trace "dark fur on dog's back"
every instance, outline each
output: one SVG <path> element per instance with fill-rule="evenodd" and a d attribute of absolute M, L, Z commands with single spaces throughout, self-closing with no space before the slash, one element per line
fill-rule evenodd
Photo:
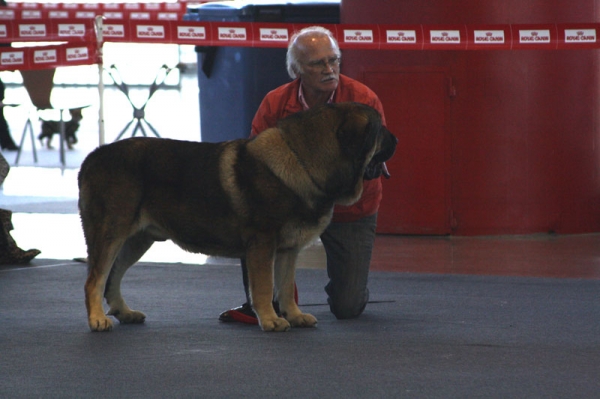
<path fill-rule="evenodd" d="M 252 304 L 263 330 L 283 331 L 292 326 L 313 326 L 317 320 L 311 315 L 302 313 L 293 300 L 295 260 L 299 250 L 319 235 L 330 221 L 334 203 L 348 204 L 358 200 L 362 191 L 362 176 L 370 159 L 385 160 L 393 155 L 396 140 L 381 124 L 381 118 L 374 109 L 360 104 L 345 103 L 317 108 L 286 119 L 252 139 L 243 139 L 220 143 L 201 143 L 152 138 L 132 138 L 98 148 L 85 159 L 79 174 L 79 207 L 88 251 L 89 273 L 85 288 L 90 329 L 97 331 L 111 330 L 112 324 L 102 310 L 102 295 L 106 298 L 110 308 L 109 313 L 123 323 L 143 323 L 145 315 L 128 307 L 120 294 L 120 282 L 127 269 L 141 257 L 154 241 L 170 239 L 188 251 L 220 256 L 245 258 L 248 266 Z M 272 308 L 273 280 L 282 313 L 286 319 L 278 317 Z"/>
<path fill-rule="evenodd" d="M 201 172 L 215 168 L 224 144 L 186 142 L 164 139 L 131 138 L 98 148 L 83 163 L 80 172 L 82 184 L 80 190 L 88 192 L 97 205 L 105 201 L 100 211 L 110 210 L 112 203 L 131 206 L 134 218 L 139 218 L 141 209 L 149 202 L 155 206 L 162 202 L 176 203 L 180 206 L 175 212 L 183 214 L 194 209 L 188 209 L 191 201 L 195 206 L 216 208 L 218 216 L 230 213 L 226 202 L 221 201 L 224 195 L 218 182 L 218 175 Z M 94 174 L 93 185 L 85 187 L 86 176 L 90 173 Z M 118 192 L 122 198 L 104 198 L 103 193 Z M 80 208 L 94 210 L 84 203 L 86 197 L 82 197 Z M 211 187 L 210 193 L 203 190 L 207 187 Z M 182 185 L 186 185 L 185 192 L 182 192 Z M 163 212 L 169 212 L 169 208 L 165 207 Z"/>
<path fill-rule="evenodd" d="M 297 219 L 308 225 L 316 225 L 333 205 L 333 199 L 326 199 L 314 209 L 310 209 L 290 189 L 246 152 L 245 144 L 248 140 L 220 143 L 202 143 L 150 138 L 131 138 L 96 150 L 82 166 L 80 176 L 85 176 L 92 170 L 102 169 L 103 180 L 95 179 L 93 186 L 80 188 L 88 191 L 96 204 L 97 214 L 92 213 L 92 217 L 106 217 L 106 212 L 127 211 L 137 219 L 141 218 L 140 210 L 151 204 L 150 217 L 163 220 L 164 227 L 169 230 L 170 239 L 190 251 L 220 256 L 241 257 L 245 255 L 244 231 L 249 227 L 275 231 L 291 220 Z M 214 170 L 224 150 L 233 152 L 243 167 L 236 167 L 234 177 L 246 201 L 253 204 L 252 209 L 234 209 L 223 187 L 218 173 L 201 173 Z M 107 203 L 101 204 L 103 193 L 120 192 L 119 209 L 111 209 L 113 198 L 107 198 Z M 94 208 L 82 202 L 79 207 L 94 212 Z M 198 209 L 211 209 L 210 215 L 204 214 Z M 132 175 L 142 177 L 141 181 L 132 179 Z M 144 191 L 144 196 L 138 196 L 139 189 Z M 171 204 L 178 204 L 177 208 L 170 208 Z M 261 176 L 260 180 L 256 181 L 255 176 Z M 84 211 L 81 217 L 88 217 Z"/>

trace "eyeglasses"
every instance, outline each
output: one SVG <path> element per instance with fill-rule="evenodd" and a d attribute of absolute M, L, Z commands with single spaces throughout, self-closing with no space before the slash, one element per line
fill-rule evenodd
<path fill-rule="evenodd" d="M 307 65 L 311 68 L 317 69 L 318 68 L 322 70 L 327 70 L 328 68 L 332 68 L 339 66 L 341 62 L 341 57 L 331 57 L 331 58 L 308 62 Z"/>

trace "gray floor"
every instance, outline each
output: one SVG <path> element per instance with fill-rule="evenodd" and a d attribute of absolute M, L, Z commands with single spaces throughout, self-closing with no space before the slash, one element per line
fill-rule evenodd
<path fill-rule="evenodd" d="M 264 333 L 256 326 L 222 323 L 215 317 L 226 307 L 242 300 L 238 265 L 141 264 L 131 269 L 126 278 L 123 292 L 131 306 L 147 312 L 145 325 L 118 325 L 109 333 L 89 333 L 83 300 L 84 265 L 62 261 L 34 261 L 33 267 L 0 267 L 0 295 L 2 328 L 0 332 L 0 397 L 12 398 L 47 397 L 265 397 L 322 398 L 593 398 L 600 392 L 600 306 L 598 302 L 599 280 L 583 280 L 461 276 L 372 272 L 370 282 L 372 300 L 362 318 L 338 322 L 328 310 L 322 288 L 327 279 L 323 270 L 299 270 L 300 307 L 319 318 L 318 328 L 296 329 L 286 333 Z"/>

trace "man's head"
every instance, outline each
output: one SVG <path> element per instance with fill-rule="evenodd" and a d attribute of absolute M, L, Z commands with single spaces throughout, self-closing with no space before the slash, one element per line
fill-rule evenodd
<path fill-rule="evenodd" d="M 337 87 L 339 79 L 341 55 L 338 43 L 330 31 L 322 27 L 316 26 L 312 26 L 301 30 L 293 35 L 289 43 L 286 61 L 289 75 L 294 79 L 298 77 L 302 80 L 303 86 L 309 90 L 313 90 L 325 92 L 333 92 Z"/>

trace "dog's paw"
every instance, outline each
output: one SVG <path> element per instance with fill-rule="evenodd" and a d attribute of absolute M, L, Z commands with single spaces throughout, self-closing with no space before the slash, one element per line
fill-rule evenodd
<path fill-rule="evenodd" d="M 94 318 L 90 317 L 88 321 L 91 331 L 96 332 L 103 332 L 112 330 L 113 326 L 113 322 L 107 317 L 103 315 L 100 317 Z"/>
<path fill-rule="evenodd" d="M 277 317 L 277 318 L 270 320 L 261 321 L 259 320 L 262 330 L 267 332 L 271 331 L 280 332 L 288 331 L 291 327 L 289 322 L 286 319 Z"/>
<path fill-rule="evenodd" d="M 111 310 L 108 314 L 115 317 L 121 324 L 140 324 L 145 322 L 146 315 L 143 312 L 132 310 L 125 311 Z"/>
<path fill-rule="evenodd" d="M 306 313 L 302 313 L 292 318 L 288 318 L 289 323 L 294 327 L 315 327 L 318 321 L 317 320 L 313 315 Z"/>

